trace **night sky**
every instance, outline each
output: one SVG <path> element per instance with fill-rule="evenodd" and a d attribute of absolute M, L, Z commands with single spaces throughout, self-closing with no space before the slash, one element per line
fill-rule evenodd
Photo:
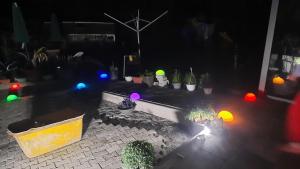
<path fill-rule="evenodd" d="M 192 50 L 188 49 L 184 49 L 180 33 L 186 24 L 188 19 L 199 16 L 205 16 L 205 22 L 216 24 L 217 31 L 227 32 L 239 47 L 241 57 L 241 63 L 246 64 L 246 69 L 254 69 L 256 76 L 259 74 L 264 48 L 270 10 L 271 0 L 191 0 L 180 1 L 170 0 L 137 0 L 125 1 L 111 0 L 107 1 L 75 0 L 71 1 L 53 0 L 17 0 L 18 3 L 22 10 L 30 34 L 34 34 L 40 31 L 41 23 L 45 21 L 49 21 L 51 13 L 54 12 L 60 21 L 85 21 L 114 22 L 103 15 L 104 12 L 108 13 L 117 18 L 123 21 L 130 20 L 136 14 L 136 10 L 140 9 L 142 19 L 151 20 L 166 10 L 170 10 L 168 14 L 141 34 L 142 44 L 142 50 L 146 58 L 155 55 L 159 59 L 162 55 L 165 59 L 164 63 L 170 63 L 169 60 L 172 60 L 172 64 L 177 65 L 182 63 L 182 58 L 173 54 L 188 55 L 193 59 L 197 60 L 196 56 L 197 54 L 186 54 Z M 298 32 L 300 16 L 300 12 L 297 10 L 300 4 L 297 0 L 281 0 L 278 15 L 275 38 L 283 36 L 287 32 Z M 2 23 L 0 27 L 2 31 L 12 32 L 11 23 L 11 1 L 1 1 L 1 14 L 0 19 Z M 118 44 L 124 42 L 131 46 L 136 45 L 136 34 L 117 24 L 116 25 L 116 32 Z M 293 26 L 283 26 L 292 23 Z M 185 66 L 191 63 L 186 62 Z M 152 59 L 156 62 L 159 60 Z"/>

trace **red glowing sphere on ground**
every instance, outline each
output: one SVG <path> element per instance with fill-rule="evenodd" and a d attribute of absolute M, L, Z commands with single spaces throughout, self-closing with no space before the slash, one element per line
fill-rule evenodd
<path fill-rule="evenodd" d="M 245 97 L 244 95 L 244 100 L 247 102 L 255 102 L 256 100 L 256 95 L 253 93 L 246 93 Z"/>
<path fill-rule="evenodd" d="M 21 86 L 20 84 L 16 83 L 17 84 L 12 84 L 10 87 L 10 91 L 16 91 L 20 90 Z"/>

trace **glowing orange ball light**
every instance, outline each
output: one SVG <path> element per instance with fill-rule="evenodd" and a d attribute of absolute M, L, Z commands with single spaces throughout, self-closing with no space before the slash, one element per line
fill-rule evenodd
<path fill-rule="evenodd" d="M 247 93 L 244 98 L 245 101 L 248 102 L 255 102 L 256 100 L 256 95 L 253 93 Z"/>
<path fill-rule="evenodd" d="M 17 91 L 21 88 L 20 84 L 16 83 L 17 84 L 12 84 L 10 87 L 10 91 Z"/>
<path fill-rule="evenodd" d="M 234 119 L 233 114 L 231 112 L 223 110 L 224 111 L 220 111 L 217 116 L 218 118 L 223 120 L 225 122 L 232 122 Z"/>
<path fill-rule="evenodd" d="M 285 82 L 286 81 L 282 78 L 278 76 L 275 76 L 272 80 L 273 84 L 279 85 L 283 85 Z"/>

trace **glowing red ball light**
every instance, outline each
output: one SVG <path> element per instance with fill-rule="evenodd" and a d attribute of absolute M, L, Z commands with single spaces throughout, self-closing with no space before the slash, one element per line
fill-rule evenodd
<path fill-rule="evenodd" d="M 255 102 L 256 100 L 256 95 L 253 93 L 246 93 L 245 97 L 244 95 L 244 100 L 247 102 Z"/>
<path fill-rule="evenodd" d="M 16 83 L 17 84 L 12 84 L 10 87 L 10 91 L 16 91 L 20 90 L 21 86 L 20 84 Z"/>

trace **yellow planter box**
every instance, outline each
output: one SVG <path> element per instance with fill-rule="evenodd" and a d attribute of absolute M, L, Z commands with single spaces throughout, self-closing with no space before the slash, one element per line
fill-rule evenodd
<path fill-rule="evenodd" d="M 27 157 L 32 158 L 60 148 L 73 143 L 81 140 L 82 135 L 82 131 L 83 123 L 82 125 L 83 118 L 83 114 L 74 113 L 74 111 L 70 110 L 65 110 L 62 112 L 58 112 L 35 118 L 29 119 L 14 123 L 9 125 L 8 129 L 8 133 L 14 137 L 17 141 L 19 145 Z"/>

